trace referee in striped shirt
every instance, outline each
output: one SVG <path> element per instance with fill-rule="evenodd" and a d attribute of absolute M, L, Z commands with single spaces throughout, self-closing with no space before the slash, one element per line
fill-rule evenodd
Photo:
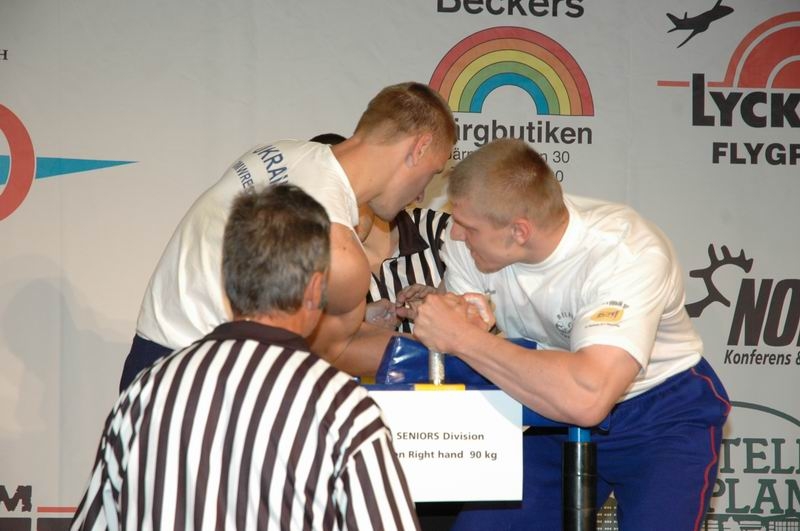
<path fill-rule="evenodd" d="M 413 503 L 379 408 L 352 379 L 309 351 L 305 338 L 314 330 L 324 306 L 326 276 L 329 263 L 329 220 L 323 208 L 297 187 L 281 185 L 238 197 L 225 230 L 223 249 L 223 278 L 234 318 L 187 348 L 172 353 L 145 371 L 122 393 L 106 421 L 89 485 L 72 522 L 72 529 L 342 529 L 419 529 Z"/>
<path fill-rule="evenodd" d="M 408 333 L 413 333 L 413 321 L 395 314 L 399 293 L 414 285 L 435 288 L 439 286 L 446 268 L 441 253 L 445 232 L 449 229 L 450 213 L 424 208 L 402 209 L 390 225 L 375 218 L 368 221 L 369 231 L 364 240 L 364 246 L 373 272 L 368 295 L 367 320 L 375 324 Z M 422 297 L 430 290 L 425 290 L 410 297 Z M 398 300 L 404 301 L 407 290 Z M 381 254 L 389 248 L 389 255 Z"/>

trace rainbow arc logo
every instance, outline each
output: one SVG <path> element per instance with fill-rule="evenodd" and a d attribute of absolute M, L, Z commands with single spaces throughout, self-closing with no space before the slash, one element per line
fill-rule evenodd
<path fill-rule="evenodd" d="M 591 91 L 585 75 L 573 56 L 556 41 L 536 31 L 520 27 L 503 26 L 486 29 L 468 36 L 451 48 L 438 64 L 428 84 L 446 99 L 454 112 L 480 113 L 488 96 L 499 87 L 514 86 L 526 92 L 532 100 L 539 115 L 557 115 L 594 116 L 594 106 Z"/>

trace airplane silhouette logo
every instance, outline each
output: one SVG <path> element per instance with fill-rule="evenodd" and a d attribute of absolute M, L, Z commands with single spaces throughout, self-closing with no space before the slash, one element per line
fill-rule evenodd
<path fill-rule="evenodd" d="M 691 30 L 690 35 L 677 47 L 679 48 L 696 35 L 706 31 L 711 23 L 735 11 L 732 7 L 721 5 L 722 0 L 717 0 L 716 4 L 711 9 L 693 17 L 688 17 L 688 13 L 685 11 L 683 18 L 679 18 L 673 14 L 667 13 L 667 16 L 675 26 L 671 29 L 667 33 L 678 30 Z"/>

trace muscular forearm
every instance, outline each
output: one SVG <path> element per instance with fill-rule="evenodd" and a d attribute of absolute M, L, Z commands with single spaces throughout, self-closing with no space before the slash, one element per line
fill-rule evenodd
<path fill-rule="evenodd" d="M 525 349 L 491 333 L 469 321 L 469 313 L 464 311 L 464 307 L 448 296 L 430 296 L 420 308 L 414 333 L 430 348 L 458 356 L 509 394 L 538 413 L 554 420 L 584 426 L 591 426 L 603 419 L 634 379 L 639 369 L 637 362 L 626 352 L 620 348 L 602 345 L 595 345 L 573 352 Z"/>
<path fill-rule="evenodd" d="M 352 316 L 324 316 L 311 338 L 311 350 L 316 353 L 339 369 L 355 376 L 374 376 L 380 363 L 384 351 L 389 340 L 395 333 L 384 328 L 369 324 L 359 319 L 354 322 Z"/>
<path fill-rule="evenodd" d="M 518 346 L 500 337 L 478 330 L 465 334 L 460 334 L 463 340 L 456 354 L 475 369 L 517 400 L 542 415 L 553 420 L 583 426 L 595 425 L 605 417 L 615 401 L 607 396 L 599 379 L 589 376 L 590 371 L 579 369 L 581 353 L 555 351 L 533 350 Z"/>
<path fill-rule="evenodd" d="M 392 337 L 399 334 L 391 330 L 364 322 L 355 335 L 346 344 L 334 363 L 337 368 L 356 376 L 374 376 L 379 366 L 388 342 Z"/>

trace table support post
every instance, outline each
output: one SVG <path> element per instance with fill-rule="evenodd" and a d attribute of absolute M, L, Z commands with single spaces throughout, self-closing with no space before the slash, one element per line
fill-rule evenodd
<path fill-rule="evenodd" d="M 563 531 L 596 531 L 597 525 L 596 488 L 597 475 L 596 464 L 596 445 L 591 440 L 590 430 L 583 428 L 569 427 L 567 440 L 564 444 L 562 460 L 563 488 L 562 494 L 563 514 Z"/>

